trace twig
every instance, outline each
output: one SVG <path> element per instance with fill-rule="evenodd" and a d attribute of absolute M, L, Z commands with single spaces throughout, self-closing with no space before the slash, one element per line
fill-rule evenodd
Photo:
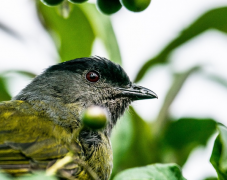
<path fill-rule="evenodd" d="M 65 157 L 61 159 L 56 161 L 56 163 L 54 163 L 51 167 L 46 170 L 46 174 L 49 176 L 55 175 L 59 169 L 63 168 L 65 165 L 73 161 L 73 153 L 71 152 L 69 152 Z"/>
<path fill-rule="evenodd" d="M 61 171 L 66 165 L 73 162 L 73 163 L 78 165 L 85 169 L 92 180 L 99 180 L 99 178 L 95 172 L 87 165 L 85 161 L 84 161 L 80 159 L 74 157 L 76 156 L 79 150 L 76 141 L 75 144 L 73 142 L 72 144 L 67 146 L 69 151 L 64 158 L 57 160 L 51 167 L 47 169 L 46 174 L 49 176 L 56 175 L 58 171 L 61 175 L 70 180 L 75 180 L 75 177 L 71 176 L 71 174 L 64 171 Z M 83 128 L 83 126 L 79 127 L 78 128 L 78 129 L 73 132 L 73 139 L 76 139 Z M 72 166 L 71 168 L 73 168 Z"/>
<path fill-rule="evenodd" d="M 74 162 L 79 165 L 85 169 L 92 179 L 93 180 L 99 180 L 99 178 L 96 173 L 92 170 L 92 168 L 87 165 L 84 161 L 79 159 L 75 159 Z"/>

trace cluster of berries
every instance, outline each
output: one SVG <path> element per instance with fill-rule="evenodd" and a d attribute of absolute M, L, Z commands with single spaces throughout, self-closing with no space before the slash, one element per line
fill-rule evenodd
<path fill-rule="evenodd" d="M 103 13 L 107 15 L 110 15 L 120 10 L 122 6 L 123 6 L 129 10 L 135 12 L 140 12 L 146 9 L 149 5 L 151 1 L 152 0 L 97 0 L 97 6 L 99 10 Z M 58 5 L 64 1 L 65 0 L 41 0 L 44 4 L 50 6 L 54 6 Z M 74 3 L 82 3 L 87 1 L 89 0 L 68 0 L 69 2 Z"/>

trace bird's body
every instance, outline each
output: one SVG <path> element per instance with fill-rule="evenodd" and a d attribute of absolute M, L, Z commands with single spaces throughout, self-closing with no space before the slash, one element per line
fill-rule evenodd
<path fill-rule="evenodd" d="M 132 84 L 127 75 L 121 67 L 103 58 L 93 57 L 91 58 L 81 58 L 52 66 L 38 76 L 16 96 L 10 101 L 0 103 L 0 168 L 4 169 L 8 172 L 15 175 L 41 169 L 45 169 L 53 165 L 56 160 L 64 157 L 69 152 L 69 146 L 73 145 L 77 147 L 76 157 L 86 163 L 98 176 L 102 180 L 108 180 L 110 176 L 112 168 L 112 153 L 110 141 L 110 137 L 111 131 L 117 120 L 133 100 L 155 98 L 156 96 L 152 91 Z M 81 114 L 87 108 L 94 105 L 106 108 L 109 114 L 110 120 L 105 128 L 97 131 L 89 129 L 82 129 L 78 136 L 74 136 L 75 132 L 81 127 Z M 90 179 L 89 175 L 83 167 L 77 165 L 67 171 L 72 176 L 81 180 Z"/>
<path fill-rule="evenodd" d="M 87 137 L 87 139 L 81 138 L 73 138 L 73 130 L 70 128 L 63 127 L 57 124 L 53 124 L 52 119 L 45 115 L 46 110 L 44 109 L 38 111 L 32 107 L 29 103 L 23 101 L 15 100 L 14 101 L 4 102 L 0 104 L 1 129 L 0 142 L 0 167 L 11 174 L 15 175 L 27 173 L 36 170 L 45 169 L 53 164 L 56 160 L 64 157 L 68 152 L 67 144 L 76 144 L 79 148 L 78 158 L 86 162 L 97 174 L 97 175 L 103 179 L 108 179 L 112 169 L 112 155 L 110 142 L 108 137 L 103 134 L 105 133 L 95 132 L 89 136 L 89 132 L 83 131 L 82 135 Z M 71 173 L 76 175 L 80 179 L 89 179 L 87 172 L 78 167 L 71 169 Z M 70 106 L 68 110 L 69 112 Z"/>

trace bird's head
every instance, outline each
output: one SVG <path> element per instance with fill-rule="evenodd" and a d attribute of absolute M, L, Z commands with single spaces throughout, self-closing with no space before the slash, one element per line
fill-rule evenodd
<path fill-rule="evenodd" d="M 27 100 L 30 101 L 39 100 L 47 102 L 51 102 L 57 106 L 57 104 L 73 104 L 78 107 L 79 115 L 86 108 L 94 105 L 103 107 L 107 109 L 110 116 L 110 120 L 107 128 L 111 129 L 119 117 L 123 114 L 125 110 L 131 102 L 137 100 L 157 98 L 157 96 L 154 92 L 150 90 L 132 83 L 124 70 L 118 65 L 104 58 L 96 57 L 89 58 L 80 58 L 54 65 L 45 70 L 42 74 L 38 76 L 24 89 L 13 99 Z"/>

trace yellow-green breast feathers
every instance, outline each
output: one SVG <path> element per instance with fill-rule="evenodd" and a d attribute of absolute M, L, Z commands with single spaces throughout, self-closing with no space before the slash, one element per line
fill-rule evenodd
<path fill-rule="evenodd" d="M 55 125 L 51 120 L 44 116 L 39 115 L 28 103 L 21 101 L 14 101 L 4 102 L 0 103 L 0 166 L 4 169 L 11 169 L 11 172 L 14 168 L 20 170 L 20 164 L 29 164 L 30 158 L 36 161 L 44 161 L 59 158 L 64 156 L 67 152 L 66 148 L 61 144 L 63 143 L 62 139 L 70 139 L 71 135 L 63 128 L 58 125 Z M 30 165 L 28 166 L 21 166 L 24 172 L 25 168 L 30 169 Z"/>
<path fill-rule="evenodd" d="M 16 175 L 23 173 L 29 172 L 33 169 L 46 169 L 52 161 L 64 157 L 69 150 L 67 146 L 74 142 L 83 147 L 79 153 L 81 154 L 80 158 L 100 177 L 104 177 L 101 179 L 108 179 L 112 169 L 112 152 L 109 138 L 100 132 L 98 133 L 100 137 L 100 142 L 98 145 L 89 147 L 82 139 L 80 142 L 78 137 L 73 137 L 73 132 L 70 132 L 68 129 L 56 124 L 49 118 L 44 113 L 35 111 L 33 107 L 28 103 L 23 101 L 16 100 L 0 103 L 0 167 L 10 173 Z M 86 171 L 81 168 L 75 176 L 82 180 L 90 178 Z M 87 149 L 82 153 L 82 149 Z"/>

